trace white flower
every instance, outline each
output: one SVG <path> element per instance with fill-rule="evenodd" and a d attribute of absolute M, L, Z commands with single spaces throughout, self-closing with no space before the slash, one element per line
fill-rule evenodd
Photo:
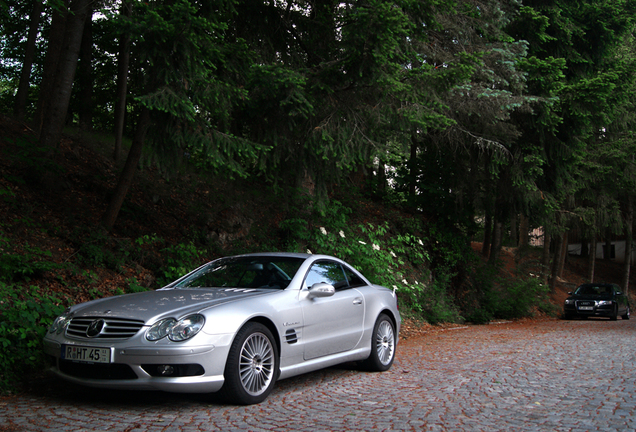
<path fill-rule="evenodd" d="M 423 243 L 421 239 L 418 240 L 419 244 L 423 246 Z"/>
<path fill-rule="evenodd" d="M 360 244 L 366 245 L 366 243 L 362 241 L 359 241 Z"/>
<path fill-rule="evenodd" d="M 308 254 L 312 254 L 312 253 L 308 248 L 306 252 Z"/>
<path fill-rule="evenodd" d="M 390 251 L 391 256 L 395 258 L 397 258 L 396 254 L 392 251 Z"/>
<path fill-rule="evenodd" d="M 380 250 L 380 246 L 376 244 L 373 244 L 372 248 L 374 249 L 372 250 Z"/>
<path fill-rule="evenodd" d="M 399 288 L 395 285 L 393 285 L 393 289 L 396 290 Z"/>
<path fill-rule="evenodd" d="M 323 235 L 327 235 L 327 231 L 324 227 L 320 227 L 320 230 Z"/>
<path fill-rule="evenodd" d="M 343 231 L 341 230 L 339 233 L 340 237 L 345 238 L 345 235 Z"/>
<path fill-rule="evenodd" d="M 419 285 L 419 282 L 417 281 L 414 282 L 416 283 L 414 284 Z"/>

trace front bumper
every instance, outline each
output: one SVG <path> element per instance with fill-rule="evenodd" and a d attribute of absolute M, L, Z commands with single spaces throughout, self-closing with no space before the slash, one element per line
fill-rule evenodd
<path fill-rule="evenodd" d="M 220 390 L 224 382 L 223 372 L 231 342 L 231 335 L 217 337 L 214 344 L 199 346 L 177 346 L 165 347 L 157 346 L 149 347 L 137 346 L 123 347 L 111 346 L 111 363 L 95 363 L 66 360 L 61 358 L 62 342 L 46 338 L 44 341 L 44 351 L 50 362 L 52 372 L 64 380 L 86 386 L 102 388 L 132 390 L 156 390 L 186 393 L 208 393 Z M 83 346 L 83 343 L 64 341 L 78 346 Z M 90 347 L 96 344 L 85 344 Z"/>
<path fill-rule="evenodd" d="M 615 307 L 614 305 L 608 305 L 592 306 L 592 309 L 582 309 L 578 308 L 575 304 L 564 304 L 564 315 L 567 316 L 595 317 L 611 317 L 614 315 Z"/>

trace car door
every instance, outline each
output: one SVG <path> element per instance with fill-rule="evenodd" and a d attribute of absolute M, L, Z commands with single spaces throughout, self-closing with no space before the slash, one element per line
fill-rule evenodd
<path fill-rule="evenodd" d="M 306 294 L 301 301 L 304 325 L 302 333 L 304 344 L 304 359 L 308 360 L 353 349 L 357 346 L 362 336 L 365 307 L 364 297 L 359 290 L 353 287 L 340 264 L 334 261 L 323 260 L 314 263 L 308 272 L 305 280 L 303 290 L 307 291 L 313 284 L 323 282 L 335 286 L 335 294 L 328 297 L 310 298 Z"/>
<path fill-rule="evenodd" d="M 618 305 L 618 315 L 621 316 L 626 315 L 627 311 L 628 300 L 626 295 L 621 291 L 619 287 L 613 286 L 612 289 L 612 296 L 615 298 Z"/>

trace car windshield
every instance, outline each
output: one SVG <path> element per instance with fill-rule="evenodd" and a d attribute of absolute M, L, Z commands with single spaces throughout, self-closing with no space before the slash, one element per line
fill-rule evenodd
<path fill-rule="evenodd" d="M 582 285 L 576 290 L 576 294 L 581 295 L 601 295 L 612 294 L 612 286 L 596 285 Z"/>
<path fill-rule="evenodd" d="M 234 288 L 262 288 L 283 289 L 287 287 L 305 259 L 294 257 L 260 256 L 252 257 L 232 257 L 215 261 L 193 273 L 173 286 L 177 288 L 229 287 Z"/>

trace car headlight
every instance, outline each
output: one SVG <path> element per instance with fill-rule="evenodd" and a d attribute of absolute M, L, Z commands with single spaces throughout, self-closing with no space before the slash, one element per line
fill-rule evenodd
<path fill-rule="evenodd" d="M 70 308 L 66 309 L 64 313 L 56 318 L 52 324 L 49 329 L 49 334 L 54 334 L 52 333 L 58 334 L 62 333 L 66 328 L 70 322 L 73 316 L 70 312 Z"/>
<path fill-rule="evenodd" d="M 600 306 L 612 305 L 613 302 L 611 301 L 599 301 L 598 300 L 597 305 Z"/>
<path fill-rule="evenodd" d="M 566 299 L 564 303 L 564 304 L 569 305 L 574 303 L 574 300 L 570 299 Z"/>
<path fill-rule="evenodd" d="M 188 340 L 197 334 L 201 329 L 205 323 L 205 319 L 202 315 L 196 314 L 178 320 L 171 318 L 162 320 L 156 323 L 150 328 L 146 334 L 146 339 L 150 341 L 157 341 L 167 336 L 171 341 L 178 342 Z"/>

